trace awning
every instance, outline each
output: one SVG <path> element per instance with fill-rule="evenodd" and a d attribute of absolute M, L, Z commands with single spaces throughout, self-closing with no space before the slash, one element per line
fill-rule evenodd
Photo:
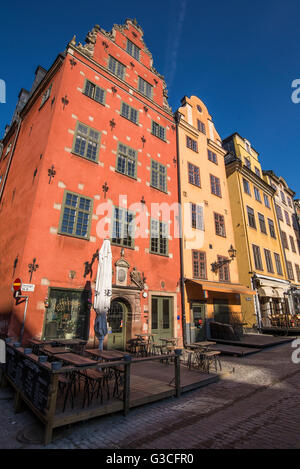
<path fill-rule="evenodd" d="M 278 296 L 278 292 L 277 294 L 276 290 L 271 287 L 267 286 L 265 286 L 258 289 L 258 295 L 264 297 L 268 297 L 277 298 Z"/>
<path fill-rule="evenodd" d="M 204 281 L 193 279 L 185 279 L 185 282 L 190 283 L 201 286 L 202 290 L 218 292 L 230 293 L 250 295 L 254 295 L 257 293 L 256 292 L 242 285 L 238 284 L 225 283 L 217 282 L 212 282 Z"/>
<path fill-rule="evenodd" d="M 287 284 L 280 283 L 275 281 L 271 281 L 266 279 L 259 279 L 259 283 L 260 285 L 258 289 L 258 295 L 263 297 L 280 298 L 284 299 L 284 295 L 289 289 L 289 285 Z"/>

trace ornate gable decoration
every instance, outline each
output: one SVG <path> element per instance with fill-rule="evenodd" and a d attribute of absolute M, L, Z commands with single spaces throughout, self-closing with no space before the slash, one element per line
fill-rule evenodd
<path fill-rule="evenodd" d="M 93 57 L 95 44 L 97 38 L 97 34 L 100 30 L 100 26 L 96 24 L 92 30 L 92 31 L 88 32 L 88 33 L 85 39 L 85 45 L 83 45 L 79 42 L 76 47 L 76 37 L 77 36 L 74 36 L 70 43 L 74 46 L 81 52 L 89 57 Z"/>

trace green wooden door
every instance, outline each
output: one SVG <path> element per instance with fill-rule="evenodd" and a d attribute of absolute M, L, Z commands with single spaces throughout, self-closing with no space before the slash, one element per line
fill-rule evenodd
<path fill-rule="evenodd" d="M 126 326 L 127 312 L 127 308 L 125 304 L 120 300 L 114 300 L 111 302 L 111 306 L 107 316 L 108 326 L 108 349 L 125 349 Z"/>
<path fill-rule="evenodd" d="M 204 340 L 206 337 L 205 313 L 205 311 L 206 307 L 204 303 L 198 303 L 192 303 L 191 312 L 191 343 L 196 342 Z"/>
<path fill-rule="evenodd" d="M 225 299 L 215 299 L 213 300 L 214 310 L 214 321 L 227 324 L 230 324 L 230 315 L 229 304 L 228 299 L 224 298 Z"/>
<path fill-rule="evenodd" d="M 152 297 L 151 308 L 151 330 L 153 334 L 156 334 L 157 340 L 158 342 L 160 337 L 165 338 L 171 338 L 173 335 L 173 303 L 172 298 L 164 297 Z"/>

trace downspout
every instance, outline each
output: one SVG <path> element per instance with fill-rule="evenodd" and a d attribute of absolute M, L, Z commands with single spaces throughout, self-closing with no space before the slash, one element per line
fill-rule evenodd
<path fill-rule="evenodd" d="M 186 330 L 185 300 L 185 292 L 184 275 L 183 252 L 183 244 L 182 221 L 182 214 L 181 191 L 180 163 L 179 142 L 179 131 L 180 115 L 178 111 L 174 114 L 176 125 L 176 137 L 177 159 L 177 167 L 178 189 L 178 194 L 179 216 L 179 232 L 180 238 L 179 236 L 180 256 L 180 279 L 181 299 L 182 321 L 183 341 L 183 345 L 185 349 L 187 343 Z"/>
<path fill-rule="evenodd" d="M 6 170 L 0 193 L 0 202 L 2 199 L 2 197 L 6 183 L 12 160 L 14 155 L 16 145 L 19 134 L 20 129 L 22 120 L 21 120 L 20 116 L 18 116 L 18 120 L 19 120 L 15 138 L 14 141 L 13 147 L 11 153 Z"/>

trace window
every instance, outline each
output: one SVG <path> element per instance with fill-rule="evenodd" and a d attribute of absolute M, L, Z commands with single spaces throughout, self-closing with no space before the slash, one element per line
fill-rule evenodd
<path fill-rule="evenodd" d="M 80 195 L 72 192 L 65 191 L 64 196 L 62 207 L 61 217 L 59 227 L 59 233 L 68 235 L 87 239 L 89 236 L 92 213 L 93 204 L 92 199 Z"/>
<path fill-rule="evenodd" d="M 210 175 L 211 189 L 211 193 L 216 195 L 220 197 L 221 197 L 221 192 L 220 179 L 212 175 Z"/>
<path fill-rule="evenodd" d="M 249 195 L 251 195 L 251 193 L 249 181 L 243 178 L 243 182 L 244 192 L 248 194 Z"/>
<path fill-rule="evenodd" d="M 153 121 L 152 122 L 152 134 L 161 139 L 165 141 L 166 139 L 166 132 L 165 128 Z"/>
<path fill-rule="evenodd" d="M 285 209 L 284 212 L 287 225 L 291 226 L 290 218 L 288 213 Z"/>
<path fill-rule="evenodd" d="M 197 105 L 197 108 L 198 112 L 202 113 L 202 109 L 200 105 Z"/>
<path fill-rule="evenodd" d="M 290 208 L 292 208 L 292 203 L 290 198 L 288 197 L 287 196 L 287 201 Z"/>
<path fill-rule="evenodd" d="M 269 198 L 265 193 L 264 196 L 264 203 L 267 208 L 270 208 L 270 205 Z"/>
<path fill-rule="evenodd" d="M 256 229 L 256 225 L 254 211 L 253 209 L 247 206 L 248 220 L 250 228 L 251 227 Z"/>
<path fill-rule="evenodd" d="M 197 126 L 199 131 L 205 134 L 206 134 L 206 130 L 205 125 L 201 120 L 197 119 Z"/>
<path fill-rule="evenodd" d="M 261 258 L 260 248 L 257 246 L 253 244 L 252 246 L 253 250 L 254 259 L 255 267 L 258 271 L 259 270 L 263 271 L 262 259 Z"/>
<path fill-rule="evenodd" d="M 197 141 L 194 140 L 188 136 L 186 136 L 186 146 L 196 152 L 198 152 L 198 148 Z"/>
<path fill-rule="evenodd" d="M 124 117 L 129 120 L 136 124 L 138 123 L 138 111 L 132 107 L 127 104 L 123 102 L 122 101 L 121 108 L 121 116 Z"/>
<path fill-rule="evenodd" d="M 297 279 L 298 282 L 300 282 L 300 269 L 298 264 L 295 264 Z"/>
<path fill-rule="evenodd" d="M 117 207 L 113 207 L 113 212 L 112 235 L 111 240 L 113 244 L 120 245 L 126 247 L 133 247 L 134 243 L 134 213 L 125 209 Z"/>
<path fill-rule="evenodd" d="M 282 202 L 286 205 L 286 201 L 284 193 L 281 191 L 280 192 Z"/>
<path fill-rule="evenodd" d="M 256 167 L 255 168 L 255 172 L 258 177 L 261 177 L 260 169 Z"/>
<path fill-rule="evenodd" d="M 294 253 L 296 253 L 296 249 L 294 241 L 294 238 L 290 235 L 289 237 L 290 241 L 291 249 Z"/>
<path fill-rule="evenodd" d="M 260 231 L 265 234 L 267 234 L 267 231 L 265 221 L 264 215 L 260 213 L 258 213 L 258 217 L 260 226 Z"/>
<path fill-rule="evenodd" d="M 246 157 L 244 158 L 245 162 L 245 164 L 250 170 L 251 168 L 251 166 L 250 159 Z"/>
<path fill-rule="evenodd" d="M 97 86 L 91 82 L 87 80 L 85 82 L 85 86 L 84 93 L 85 95 L 102 104 L 104 104 L 105 96 L 105 90 Z"/>
<path fill-rule="evenodd" d="M 281 207 L 276 204 L 275 203 L 276 211 L 277 215 L 279 220 L 283 221 L 283 217 Z"/>
<path fill-rule="evenodd" d="M 193 203 L 191 203 L 191 218 L 192 228 L 201 229 L 199 230 L 204 230 L 204 222 L 203 211 L 203 207 Z"/>
<path fill-rule="evenodd" d="M 168 224 L 152 219 L 151 218 L 150 233 L 150 252 L 152 253 L 164 255 L 168 255 Z"/>
<path fill-rule="evenodd" d="M 287 238 L 287 236 L 285 232 L 281 231 L 282 241 L 283 246 L 285 249 L 289 249 Z"/>
<path fill-rule="evenodd" d="M 270 250 L 264 249 L 265 259 L 266 261 L 267 271 L 271 273 L 274 273 L 273 264 Z"/>
<path fill-rule="evenodd" d="M 217 157 L 217 155 L 213 152 L 209 150 L 208 151 L 208 159 L 213 162 L 213 163 L 218 164 Z"/>
<path fill-rule="evenodd" d="M 98 158 L 99 151 L 100 145 L 100 132 L 90 127 L 78 122 L 76 128 L 74 137 L 73 144 L 72 152 L 91 161 L 97 162 Z"/>
<path fill-rule="evenodd" d="M 207 277 L 206 260 L 206 256 L 205 252 L 192 250 L 193 270 L 193 277 L 195 278 L 206 279 Z"/>
<path fill-rule="evenodd" d="M 224 216 L 216 213 L 214 213 L 215 229 L 216 234 L 223 237 L 226 237 L 225 225 Z"/>
<path fill-rule="evenodd" d="M 288 278 L 289 280 L 293 280 L 295 279 L 294 274 L 293 267 L 291 262 L 288 261 L 286 262 L 287 266 L 287 270 Z"/>
<path fill-rule="evenodd" d="M 219 281 L 230 282 L 230 278 L 229 263 L 226 263 L 218 269 L 219 273 Z M 218 263 L 223 261 L 228 260 L 228 258 L 221 256 L 217 256 Z"/>
<path fill-rule="evenodd" d="M 165 166 L 153 160 L 151 162 L 151 186 L 160 190 L 164 192 L 167 192 L 167 171 Z"/>
<path fill-rule="evenodd" d="M 283 275 L 283 273 L 280 257 L 278 253 L 274 253 L 276 268 L 278 276 L 279 275 Z"/>
<path fill-rule="evenodd" d="M 44 104 L 49 98 L 51 93 L 52 85 L 53 84 L 51 84 L 48 89 L 44 92 L 42 96 L 40 108 L 44 105 Z"/>
<path fill-rule="evenodd" d="M 251 147 L 249 143 L 245 141 L 245 147 L 248 153 L 251 153 Z"/>
<path fill-rule="evenodd" d="M 257 201 L 261 202 L 261 199 L 259 190 L 254 186 L 254 190 L 255 198 Z"/>
<path fill-rule="evenodd" d="M 111 56 L 109 56 L 108 69 L 115 75 L 119 78 L 123 80 L 124 80 L 125 76 L 125 71 L 126 67 L 121 63 Z"/>
<path fill-rule="evenodd" d="M 130 177 L 136 178 L 137 164 L 137 151 L 123 144 L 119 143 L 118 146 L 117 161 L 116 170 L 121 173 Z"/>
<path fill-rule="evenodd" d="M 127 49 L 126 49 L 129 54 L 137 60 L 140 60 L 140 48 L 139 48 L 132 42 L 128 39 L 127 40 Z"/>
<path fill-rule="evenodd" d="M 272 238 L 276 239 L 275 229 L 273 220 L 269 219 L 268 220 L 270 234 Z"/>
<path fill-rule="evenodd" d="M 140 77 L 139 76 L 138 88 L 141 93 L 151 99 L 152 99 L 153 95 L 153 86 L 142 78 Z"/>
<path fill-rule="evenodd" d="M 189 183 L 193 184 L 199 187 L 200 187 L 200 174 L 199 167 L 196 166 L 190 163 L 188 163 L 188 173 Z"/>
<path fill-rule="evenodd" d="M 295 230 L 299 230 L 298 229 L 297 219 L 295 214 L 292 214 L 292 225 Z"/>

